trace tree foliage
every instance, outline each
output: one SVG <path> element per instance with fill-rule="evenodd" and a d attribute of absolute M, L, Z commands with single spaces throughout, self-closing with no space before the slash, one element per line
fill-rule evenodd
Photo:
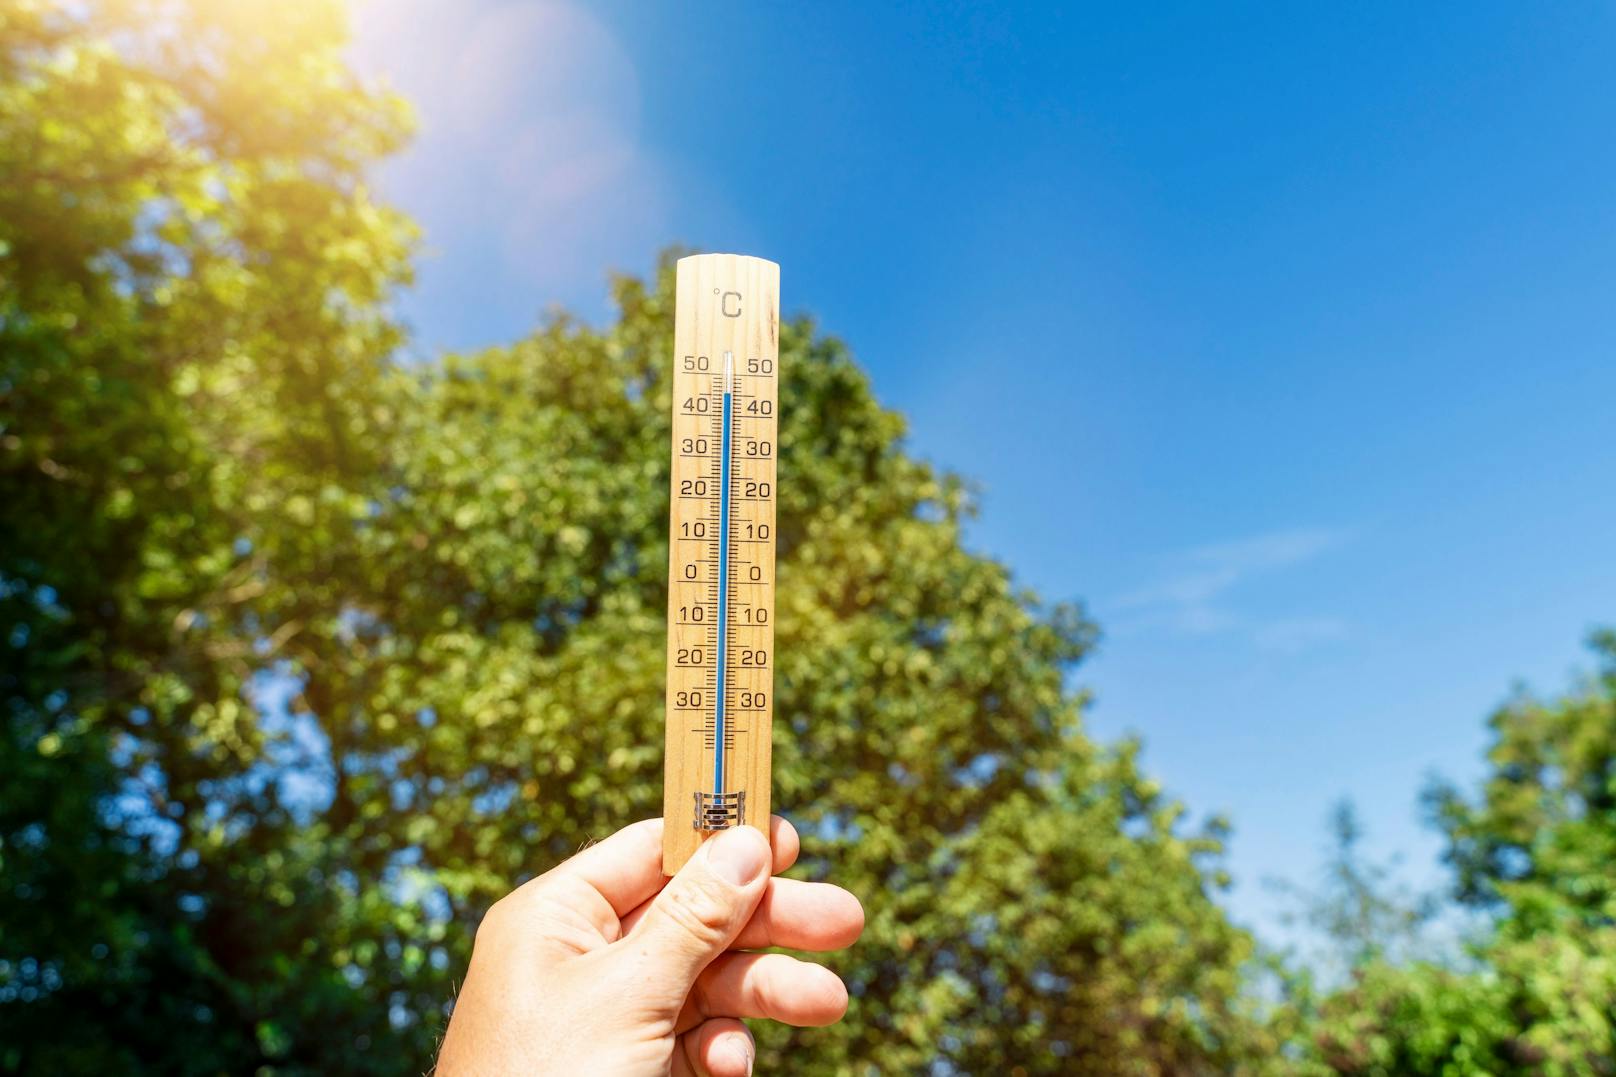
<path fill-rule="evenodd" d="M 1399 858 L 1381 862 L 1371 858 L 1364 847 L 1366 832 L 1353 801 L 1344 798 L 1332 806 L 1328 820 L 1329 844 L 1322 876 L 1316 888 L 1306 888 L 1282 879 L 1270 884 L 1292 900 L 1297 912 L 1282 914 L 1281 922 L 1306 929 L 1306 937 L 1320 942 L 1315 951 L 1299 961 L 1311 981 L 1338 982 L 1355 971 L 1378 962 L 1402 962 L 1418 958 L 1426 948 L 1424 934 L 1440 907 L 1437 894 L 1416 892 L 1398 880 Z"/>
<path fill-rule="evenodd" d="M 360 888 L 337 889 L 319 876 L 320 846 L 265 782 L 282 739 L 259 719 L 247 691 L 291 639 L 271 585 L 274 558 L 307 555 L 345 512 L 339 496 L 379 464 L 362 437 L 398 337 L 381 304 L 407 271 L 408 224 L 367 196 L 362 170 L 403 135 L 402 108 L 357 86 L 341 63 L 341 13 L 330 4 L 113 3 L 71 6 L 9 0 L 0 6 L 0 417 L 0 612 L 5 628 L 0 794 L 0 1061 L 36 1071 L 123 1070 L 162 1058 L 199 1070 L 235 1070 L 296 1037 L 289 1029 L 345 1028 L 338 998 L 352 993 L 339 965 L 307 956 L 345 935 Z M 310 926 L 330 922 L 337 934 L 317 939 Z"/>
<path fill-rule="evenodd" d="M 400 104 L 357 83 L 341 62 L 342 11 L 330 2 L 283 5 L 154 0 L 74 6 L 0 0 L 0 705 L 0 1066 L 21 1071 L 400 1072 L 427 1066 L 479 914 L 516 882 L 660 804 L 671 274 L 616 282 L 618 317 L 600 330 L 559 318 L 513 346 L 401 366 L 387 299 L 409 274 L 410 224 L 370 198 L 362 174 L 406 129 Z M 1094 638 L 1077 608 L 1042 605 L 961 542 L 967 490 L 905 452 L 902 420 L 878 405 L 845 348 L 801 317 L 783 326 L 776 801 L 804 833 L 803 876 L 832 876 L 864 897 L 870 929 L 841 966 L 855 999 L 847 1022 L 826 1031 L 765 1030 L 762 1047 L 794 1072 L 1220 1072 L 1261 1063 L 1269 1037 L 1243 1009 L 1238 976 L 1252 945 L 1214 906 L 1222 829 L 1185 830 L 1181 809 L 1140 773 L 1133 746 L 1105 750 L 1086 738 L 1069 673 Z"/>
<path fill-rule="evenodd" d="M 1460 902 L 1486 910 L 1492 922 L 1472 947 L 1473 970 L 1458 970 L 1427 962 L 1395 964 L 1373 956 L 1361 965 L 1353 982 L 1311 1012 L 1310 1047 L 1318 1072 L 1348 1074 L 1529 1074 L 1547 1077 L 1616 1073 L 1616 839 L 1616 635 L 1603 631 L 1592 639 L 1600 671 L 1578 690 L 1547 702 L 1522 693 L 1492 715 L 1488 773 L 1475 795 L 1467 796 L 1449 783 L 1436 783 L 1426 796 L 1433 820 L 1445 834 Z"/>

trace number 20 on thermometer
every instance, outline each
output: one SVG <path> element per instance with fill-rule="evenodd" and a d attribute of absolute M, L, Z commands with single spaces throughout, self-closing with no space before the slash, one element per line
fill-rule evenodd
<path fill-rule="evenodd" d="M 673 355 L 672 444 L 667 665 L 664 873 L 674 874 L 713 832 L 749 824 L 768 834 L 774 658 L 774 583 L 778 437 L 778 265 L 758 258 L 725 253 L 685 257 L 677 263 L 677 295 Z"/>

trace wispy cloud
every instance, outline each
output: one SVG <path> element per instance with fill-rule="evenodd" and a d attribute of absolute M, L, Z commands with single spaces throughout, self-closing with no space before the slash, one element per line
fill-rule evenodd
<path fill-rule="evenodd" d="M 1253 638 L 1258 647 L 1264 650 L 1285 654 L 1297 653 L 1318 644 L 1339 640 L 1348 634 L 1348 625 L 1343 619 L 1329 616 L 1285 618 L 1252 626 Z"/>
<path fill-rule="evenodd" d="M 1159 579 L 1114 600 L 1111 607 L 1131 623 L 1191 635 L 1237 632 L 1246 635 L 1258 648 L 1289 654 L 1346 635 L 1347 625 L 1340 617 L 1312 614 L 1263 619 L 1240 610 L 1237 591 L 1252 579 L 1308 564 L 1348 540 L 1347 531 L 1332 528 L 1304 527 L 1276 531 L 1230 542 L 1192 548 L 1165 558 L 1168 568 Z"/>

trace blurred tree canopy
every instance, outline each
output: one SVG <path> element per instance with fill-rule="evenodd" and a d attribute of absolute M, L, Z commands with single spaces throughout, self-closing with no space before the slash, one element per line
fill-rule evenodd
<path fill-rule="evenodd" d="M 1316 889 L 1303 888 L 1288 880 L 1276 880 L 1270 885 L 1290 898 L 1298 913 L 1282 914 L 1282 922 L 1307 929 L 1307 936 L 1320 942 L 1319 952 L 1308 954 L 1298 962 L 1313 979 L 1335 982 L 1375 962 L 1407 962 L 1423 956 L 1425 930 L 1441 909 L 1437 893 L 1417 893 L 1401 883 L 1397 873 L 1401 860 L 1377 862 L 1370 858 L 1363 845 L 1366 834 L 1353 801 L 1343 799 L 1332 806 L 1328 821 L 1329 843 L 1323 876 Z"/>
<path fill-rule="evenodd" d="M 428 1066 L 479 914 L 513 884 L 660 804 L 671 275 L 616 282 L 619 318 L 599 331 L 560 318 L 514 346 L 417 365 L 399 363 L 388 297 L 408 279 L 412 226 L 369 196 L 363 171 L 407 133 L 401 104 L 358 83 L 342 62 L 344 15 L 334 3 L 111 2 L 71 6 L 3 0 L 0 15 L 0 643 L 0 1066 L 19 1072 L 405 1072 Z M 764 1055 L 797 1071 L 1221 1072 L 1261 1057 L 1268 1044 L 1238 991 L 1251 943 L 1213 904 L 1221 830 L 1184 831 L 1181 809 L 1139 772 L 1132 747 L 1103 751 L 1085 737 L 1068 673 L 1094 639 L 1079 610 L 1041 605 L 960 543 L 967 491 L 904 452 L 902 420 L 879 406 L 845 349 L 800 318 L 783 327 L 777 802 L 805 834 L 801 874 L 834 877 L 863 896 L 871 918 L 865 940 L 840 963 L 855 1000 L 844 1025 L 815 1032 L 766 1029 Z"/>
<path fill-rule="evenodd" d="M 1582 687 L 1563 697 L 1545 702 L 1522 692 L 1492 715 L 1488 774 L 1472 797 L 1446 782 L 1434 783 L 1425 797 L 1433 822 L 1445 835 L 1459 902 L 1486 914 L 1486 923 L 1458 962 L 1390 962 L 1379 952 L 1365 952 L 1350 984 L 1320 999 L 1304 997 L 1296 1026 L 1307 1026 L 1305 1048 L 1312 1072 L 1356 1075 L 1423 1074 L 1530 1074 L 1545 1077 L 1616 1074 L 1616 635 L 1605 630 L 1591 640 L 1600 668 Z"/>

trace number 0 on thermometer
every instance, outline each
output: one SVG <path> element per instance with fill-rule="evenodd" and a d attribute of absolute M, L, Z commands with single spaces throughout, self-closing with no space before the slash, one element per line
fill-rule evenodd
<path fill-rule="evenodd" d="M 739 825 L 752 825 L 767 834 L 770 808 L 778 396 L 778 265 L 760 258 L 711 253 L 678 261 L 674 350 L 667 675 L 664 873 L 674 874 L 712 833 Z"/>

